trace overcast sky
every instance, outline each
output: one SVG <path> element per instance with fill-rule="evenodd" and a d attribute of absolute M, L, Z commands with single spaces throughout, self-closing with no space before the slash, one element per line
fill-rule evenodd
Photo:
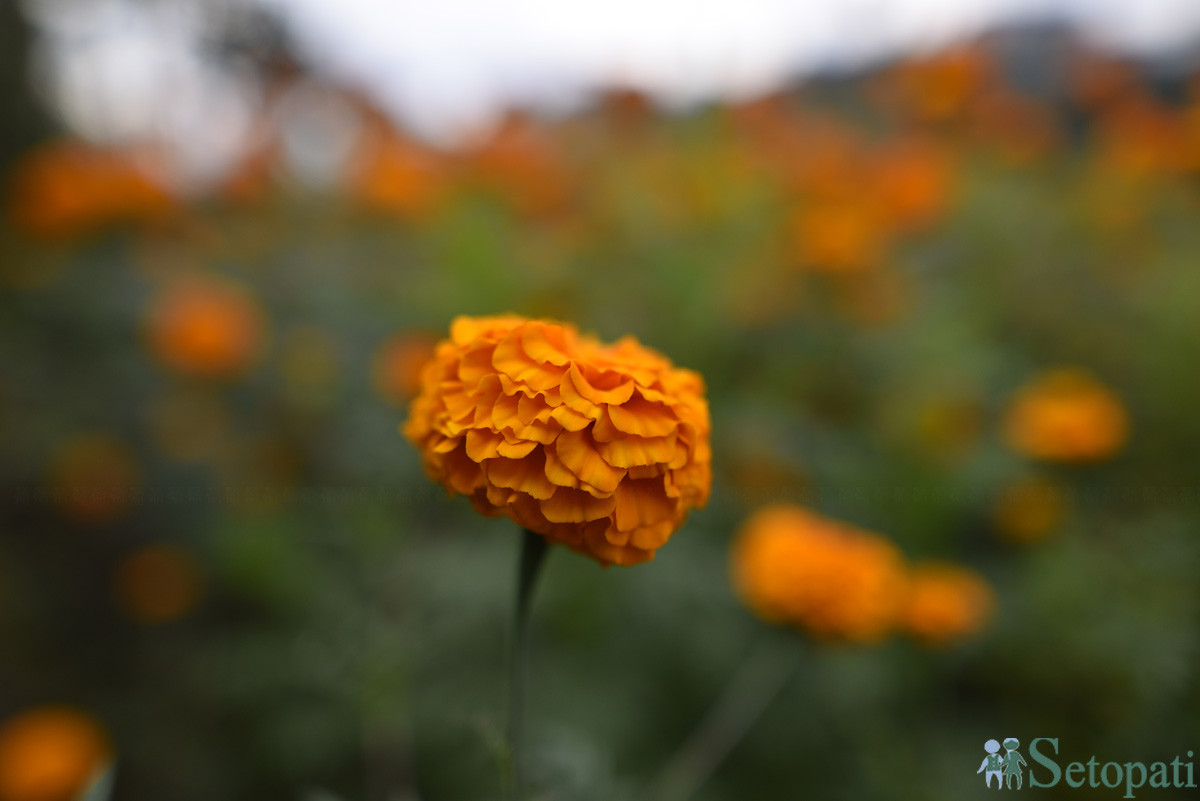
<path fill-rule="evenodd" d="M 862 63 L 908 51 L 928 49 L 1010 22 L 1053 19 L 1068 21 L 1086 37 L 1119 49 L 1148 52 L 1176 49 L 1196 40 L 1200 27 L 1199 0 L 21 0 L 42 32 L 38 76 L 69 125 L 97 139 L 123 140 L 151 135 L 192 144 L 198 172 L 218 170 L 239 148 L 256 111 L 255 87 L 235 62 L 215 62 L 201 41 L 221 5 L 266 5 L 282 19 L 307 62 L 343 83 L 363 90 L 400 121 L 431 138 L 449 138 L 484 125 L 511 102 L 563 108 L 587 98 L 597 87 L 618 84 L 646 90 L 663 102 L 677 104 L 760 93 L 815 68 Z"/>

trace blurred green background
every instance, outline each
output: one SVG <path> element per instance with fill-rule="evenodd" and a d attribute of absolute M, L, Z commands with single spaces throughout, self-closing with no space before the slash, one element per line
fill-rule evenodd
<path fill-rule="evenodd" d="M 714 495 L 646 566 L 603 570 L 576 553 L 553 551 L 535 602 L 529 720 L 532 782 L 556 799 L 639 799 L 752 652 L 797 662 L 796 673 L 695 797 L 699 799 L 978 798 L 985 739 L 1060 737 L 1065 761 L 1168 761 L 1200 746 L 1198 528 L 1200 421 L 1200 84 L 1060 42 L 1066 66 L 1054 82 L 1022 82 L 1011 58 L 987 41 L 846 76 L 828 76 L 753 102 L 665 114 L 635 92 L 612 91 L 584 112 L 556 120 L 516 113 L 481 141 L 440 150 L 393 129 L 365 99 L 264 58 L 277 97 L 302 83 L 314 103 L 316 148 L 265 107 L 261 145 L 218 182 L 179 191 L 154 148 L 106 148 L 66 138 L 26 88 L 24 22 L 7 19 L 4 141 L 9 213 L 0 234 L 0 481 L 0 720 L 52 704 L 80 710 L 105 732 L 117 759 L 112 799 L 480 799 L 498 797 L 505 722 L 505 659 L 519 536 L 514 524 L 481 518 L 423 477 L 418 454 L 399 434 L 417 365 L 455 315 L 512 312 L 572 321 L 607 340 L 630 334 L 706 377 L 713 418 Z M 953 559 L 979 570 L 996 589 L 997 614 L 978 635 L 936 649 L 897 637 L 870 647 L 821 643 L 755 619 L 730 588 L 728 553 L 739 524 L 759 506 L 783 499 L 888 536 L 912 559 Z M 1127 411 L 1130 429 L 1114 452 L 1078 465 L 1031 458 L 1004 436 L 1014 392 L 1045 370 L 1063 366 L 1087 369 Z M 311 175 L 328 120 L 353 120 L 352 146 Z M 1057 787 L 1048 796 L 1112 798 L 1119 790 Z M 1194 797 L 1194 789 L 1145 790 L 1148 797 Z"/>

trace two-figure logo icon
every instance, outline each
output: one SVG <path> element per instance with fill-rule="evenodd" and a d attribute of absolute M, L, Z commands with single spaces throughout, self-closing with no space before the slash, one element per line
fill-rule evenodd
<path fill-rule="evenodd" d="M 1020 789 L 1022 784 L 1022 766 L 1028 764 L 1017 750 L 1020 742 L 1015 738 L 1007 738 L 1002 742 L 1006 752 L 1002 757 L 999 752 L 1001 745 L 996 739 L 990 739 L 983 745 L 987 754 L 976 773 L 984 772 L 986 786 L 990 788 L 992 776 L 996 777 L 997 789 L 1002 789 L 1006 784 L 1011 790 L 1015 779 L 1016 789 Z"/>

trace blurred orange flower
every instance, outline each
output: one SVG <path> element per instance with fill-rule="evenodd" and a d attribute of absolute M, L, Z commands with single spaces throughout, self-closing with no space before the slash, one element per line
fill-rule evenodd
<path fill-rule="evenodd" d="M 1200 167 L 1193 159 L 1196 152 L 1185 117 L 1167 108 L 1151 97 L 1135 95 L 1113 103 L 1097 118 L 1097 132 L 1100 147 L 1099 154 L 1101 166 L 1125 175 L 1136 176 L 1177 173 Z"/>
<path fill-rule="evenodd" d="M 0 798 L 4 801 L 71 801 L 81 796 L 111 757 L 111 745 L 103 729 L 88 715 L 71 708 L 47 706 L 27 710 L 5 721 L 0 728 Z"/>
<path fill-rule="evenodd" d="M 882 538 L 795 506 L 780 504 L 763 508 L 750 517 L 739 531 L 732 555 L 733 582 L 742 599 L 756 614 L 768 621 L 798 625 L 819 637 L 860 642 L 878 641 L 894 628 L 905 594 L 905 567 L 899 550 Z"/>
<path fill-rule="evenodd" d="M 366 207 L 395 215 L 406 220 L 423 220 L 435 211 L 446 195 L 446 185 L 443 166 L 432 152 L 389 131 L 365 138 L 350 172 L 349 189 L 352 196 Z"/>
<path fill-rule="evenodd" d="M 1052 151 L 1064 138 L 1059 122 L 1048 105 L 1009 89 L 997 88 L 987 92 L 973 105 L 971 115 L 972 132 L 974 139 L 1010 164 L 1020 166 L 1031 164 Z"/>
<path fill-rule="evenodd" d="M 1004 421 L 1004 435 L 1010 447 L 1032 458 L 1051 461 L 1080 462 L 1101 460 L 1112 456 L 1124 443 L 1128 434 L 1128 416 L 1119 399 L 1088 372 L 1077 368 L 1059 368 L 1039 374 L 1018 390 L 1007 409 Z"/>
<path fill-rule="evenodd" d="M 75 437 L 57 452 L 51 460 L 48 481 L 56 504 L 67 516 L 84 523 L 101 523 L 117 518 L 126 512 L 135 499 L 140 481 L 140 473 L 134 455 L 125 443 L 113 436 L 102 433 L 91 433 Z"/>
<path fill-rule="evenodd" d="M 1059 526 L 1069 511 L 1070 499 L 1065 488 L 1060 484 L 1044 477 L 1030 476 L 1004 486 L 993 504 L 993 519 L 1000 536 L 1010 542 L 1027 544 L 1042 540 Z"/>
<path fill-rule="evenodd" d="M 884 76 L 882 94 L 886 102 L 924 121 L 935 123 L 951 122 L 960 119 L 976 96 L 990 84 L 995 72 L 992 57 L 982 46 L 963 45 L 919 58 L 914 58 L 899 64 L 888 74 Z"/>
<path fill-rule="evenodd" d="M 575 188 L 575 180 L 554 138 L 523 115 L 515 114 L 509 116 L 495 132 L 479 146 L 466 154 L 468 172 L 478 184 L 508 201 L 519 213 L 534 216 L 550 215 L 562 211 L 568 205 Z"/>
<path fill-rule="evenodd" d="M 29 235 L 47 239 L 72 239 L 116 224 L 160 220 L 174 208 L 174 202 L 164 188 L 152 179 L 128 153 L 100 148 L 80 141 L 64 140 L 44 145 L 26 154 L 16 166 L 9 189 L 9 211 L 14 224 Z"/>
<path fill-rule="evenodd" d="M 907 632 L 929 644 L 944 645 L 978 632 L 985 624 L 993 612 L 995 605 L 994 593 L 988 583 L 973 570 L 949 563 L 932 562 L 913 566 L 909 574 L 909 589 L 901 617 L 902 625 Z"/>
<path fill-rule="evenodd" d="M 373 362 L 372 373 L 374 386 L 382 398 L 391 403 L 398 405 L 409 402 L 420 390 L 422 369 L 433 359 L 437 341 L 435 337 L 423 334 L 395 335 L 383 343 L 377 351 Z"/>
<path fill-rule="evenodd" d="M 422 392 L 413 402 L 403 432 L 421 451 L 427 473 L 453 493 L 469 494 L 477 510 L 489 516 L 508 516 L 519 525 L 607 564 L 629 565 L 649 560 L 679 526 L 689 509 L 706 503 L 711 483 L 710 425 L 702 377 L 678 367 L 629 336 L 610 346 L 578 333 L 573 326 L 513 316 L 477 318 L 459 317 L 452 324 L 450 338 L 437 346 L 436 357 L 422 372 Z"/>
<path fill-rule="evenodd" d="M 142 548 L 125 557 L 117 566 L 113 578 L 113 591 L 120 606 L 134 621 L 150 624 L 169 622 L 182 616 L 195 607 L 202 593 L 203 586 L 202 573 L 198 560 L 192 553 L 178 546 L 167 544 L 160 544 Z"/>
<path fill-rule="evenodd" d="M 922 229 L 934 224 L 944 216 L 949 206 L 954 188 L 954 166 L 947 148 L 932 139 L 909 137 L 890 142 L 878 149 L 873 155 L 867 193 L 874 196 L 891 222 L 904 229 Z"/>
<path fill-rule="evenodd" d="M 160 291 L 149 311 L 147 322 L 147 334 L 152 352 L 165 364 L 182 372 L 206 378 L 230 377 L 244 372 L 260 354 L 263 345 L 265 325 L 261 309 L 248 293 L 233 283 L 214 278 L 194 275 L 170 280 Z"/>
<path fill-rule="evenodd" d="M 803 205 L 793 214 L 791 231 L 793 247 L 797 259 L 804 268 L 819 272 L 838 273 L 862 271 L 883 264 L 891 235 L 876 205 L 864 198 L 854 201 L 822 202 Z"/>

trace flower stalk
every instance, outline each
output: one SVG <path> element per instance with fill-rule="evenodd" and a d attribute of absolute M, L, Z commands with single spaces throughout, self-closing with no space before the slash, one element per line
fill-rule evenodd
<path fill-rule="evenodd" d="M 518 570 L 514 615 L 514 629 L 510 662 L 509 707 L 509 752 L 510 758 L 509 797 L 514 801 L 521 799 L 525 791 L 525 765 L 524 708 L 525 690 L 528 682 L 529 620 L 532 597 L 549 546 L 545 538 L 525 528 L 523 535 Z"/>

